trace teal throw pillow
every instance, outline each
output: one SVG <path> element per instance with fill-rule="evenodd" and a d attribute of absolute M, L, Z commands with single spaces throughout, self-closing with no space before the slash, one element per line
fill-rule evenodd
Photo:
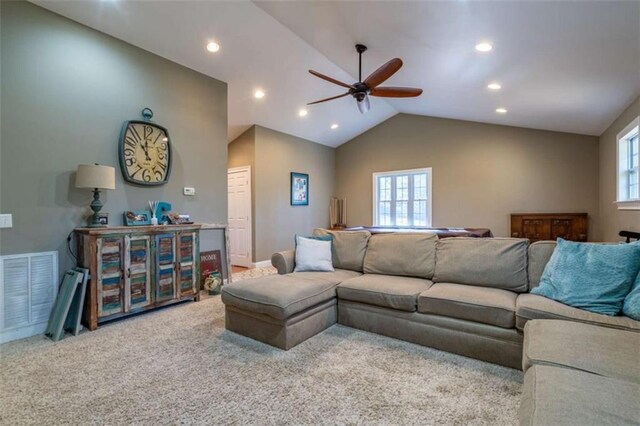
<path fill-rule="evenodd" d="M 545 268 L 538 287 L 534 288 L 531 293 L 543 296 L 571 306 L 592 312 L 611 316 L 619 314 L 622 310 L 624 301 L 635 281 L 640 269 L 640 245 L 630 244 L 614 245 L 570 242 L 559 238 L 557 242 L 557 246 Z"/>
<path fill-rule="evenodd" d="M 626 297 L 624 301 L 623 308 L 623 314 L 635 320 L 640 321 L 640 271 L 630 292 Z M 640 245 L 640 241 L 637 241 L 631 244 Z"/>

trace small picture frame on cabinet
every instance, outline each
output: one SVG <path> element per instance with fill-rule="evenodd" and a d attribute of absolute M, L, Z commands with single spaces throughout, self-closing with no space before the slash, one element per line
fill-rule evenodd
<path fill-rule="evenodd" d="M 127 226 L 138 226 L 151 225 L 151 219 L 150 212 L 146 210 L 141 210 L 137 211 L 128 211 L 124 212 L 124 221 Z"/>
<path fill-rule="evenodd" d="M 108 226 L 109 222 L 109 213 L 98 213 L 98 220 L 101 225 L 103 225 Z"/>

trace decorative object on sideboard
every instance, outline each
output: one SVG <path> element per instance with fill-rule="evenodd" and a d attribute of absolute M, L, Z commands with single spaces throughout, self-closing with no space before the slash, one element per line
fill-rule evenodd
<path fill-rule="evenodd" d="M 103 206 L 103 204 L 100 199 L 100 190 L 108 189 L 112 190 L 115 189 L 115 170 L 113 167 L 96 164 L 92 165 L 82 164 L 78 166 L 76 174 L 76 180 L 75 184 L 76 188 L 88 188 L 93 190 L 93 200 L 90 205 L 93 213 L 89 227 L 104 227 L 107 225 L 100 223 L 99 213 Z"/>
<path fill-rule="evenodd" d="M 528 213 L 526 214 L 511 214 L 511 237 L 518 238 L 527 238 L 532 242 L 544 240 L 555 240 L 559 238 L 572 241 L 585 242 L 588 240 L 588 213 Z"/>
<path fill-rule="evenodd" d="M 108 226 L 109 220 L 109 213 L 99 213 L 98 216 L 98 220 L 101 225 Z"/>
<path fill-rule="evenodd" d="M 169 219 L 168 214 L 172 209 L 172 205 L 169 203 L 161 201 L 157 202 L 156 210 L 155 214 L 158 219 L 159 223 L 165 225 L 170 223 Z"/>
<path fill-rule="evenodd" d="M 148 200 L 151 217 L 150 222 L 153 226 L 159 225 L 158 224 L 158 219 L 156 215 L 157 206 L 159 202 L 160 201 L 154 201 Z"/>
<path fill-rule="evenodd" d="M 119 160 L 122 173 L 125 181 L 143 186 L 154 186 L 166 184 L 170 176 L 172 161 L 172 151 L 171 142 L 168 130 L 164 127 L 152 122 L 153 112 L 150 108 L 144 108 L 142 112 L 143 120 L 131 120 L 124 123 L 121 131 L 119 145 Z"/>
<path fill-rule="evenodd" d="M 170 224 L 177 225 L 189 224 L 193 224 L 193 220 L 191 222 L 190 215 L 186 214 L 181 214 L 173 212 L 171 212 L 167 214 Z"/>
<path fill-rule="evenodd" d="M 333 230 L 340 230 L 346 228 L 347 224 L 346 215 L 346 199 L 332 197 L 330 201 L 330 228 Z"/>
<path fill-rule="evenodd" d="M 309 175 L 302 173 L 291 172 L 290 184 L 291 186 L 290 191 L 290 204 L 293 206 L 309 206 Z"/>
<path fill-rule="evenodd" d="M 124 212 L 124 221 L 127 226 L 145 226 L 151 225 L 151 219 L 150 212 L 146 210 L 140 210 L 136 211 L 128 211 Z"/>

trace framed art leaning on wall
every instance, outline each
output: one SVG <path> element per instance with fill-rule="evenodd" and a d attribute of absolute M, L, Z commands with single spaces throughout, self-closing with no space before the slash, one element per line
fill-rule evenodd
<path fill-rule="evenodd" d="M 291 173 L 290 184 L 291 188 L 290 203 L 293 206 L 308 206 L 309 202 L 309 175 L 307 174 L 293 172 Z"/>

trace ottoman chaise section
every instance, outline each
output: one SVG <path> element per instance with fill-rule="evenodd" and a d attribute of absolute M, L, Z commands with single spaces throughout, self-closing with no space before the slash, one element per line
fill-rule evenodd
<path fill-rule="evenodd" d="M 526 323 L 523 350 L 523 371 L 525 372 L 534 365 L 545 365 L 568 368 L 608 377 L 634 382 L 640 385 L 640 333 L 586 324 L 578 322 L 557 320 L 534 320 Z"/>
<path fill-rule="evenodd" d="M 336 292 L 335 288 L 337 283 L 332 280 L 296 277 L 285 275 L 272 275 L 230 284 L 224 287 L 222 293 L 222 300 L 225 305 L 225 323 L 226 329 L 276 347 L 287 350 L 336 323 L 337 319 Z"/>
<path fill-rule="evenodd" d="M 613 425 L 638 425 L 638 402 L 640 395 L 640 384 L 567 368 L 544 365 L 532 365 L 525 374 L 522 401 L 519 412 L 520 425 L 571 425 L 592 426 Z"/>

